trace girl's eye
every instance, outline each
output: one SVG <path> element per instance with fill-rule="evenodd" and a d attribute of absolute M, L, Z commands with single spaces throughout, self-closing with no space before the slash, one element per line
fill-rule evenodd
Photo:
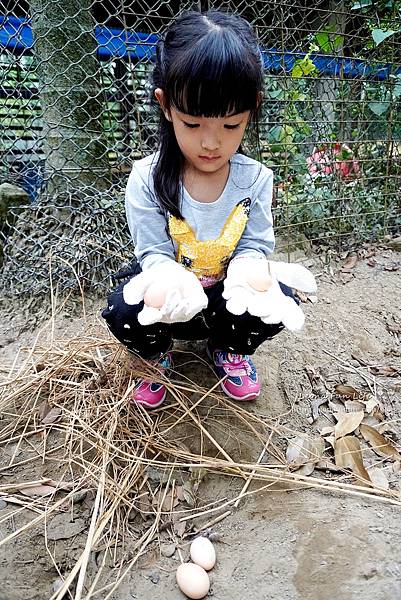
<path fill-rule="evenodd" d="M 188 123 L 184 121 L 183 120 L 184 125 L 189 128 L 191 129 L 198 128 L 199 126 L 199 124 Z"/>
<path fill-rule="evenodd" d="M 227 129 L 231 130 L 238 129 L 240 125 L 241 124 L 230 125 L 226 124 L 223 126 Z"/>

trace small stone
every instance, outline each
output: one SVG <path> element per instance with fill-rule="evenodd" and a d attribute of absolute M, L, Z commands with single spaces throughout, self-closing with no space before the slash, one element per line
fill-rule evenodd
<path fill-rule="evenodd" d="M 167 558 L 169 558 L 173 556 L 176 550 L 176 546 L 173 544 L 163 544 L 160 549 L 161 555 Z"/>
<path fill-rule="evenodd" d="M 158 584 L 160 580 L 160 575 L 156 572 L 152 572 L 149 576 L 150 581 L 154 584 Z"/>
<path fill-rule="evenodd" d="M 0 510 L 1 510 L 7 507 L 7 503 L 3 500 L 0 499 Z"/>
<path fill-rule="evenodd" d="M 72 502 L 75 504 L 79 504 L 83 502 L 86 498 L 87 494 L 87 490 L 82 490 L 75 492 L 72 497 Z"/>
<path fill-rule="evenodd" d="M 53 583 L 52 586 L 52 590 L 55 594 L 56 593 L 63 587 L 64 582 L 61 578 L 57 578 Z"/>

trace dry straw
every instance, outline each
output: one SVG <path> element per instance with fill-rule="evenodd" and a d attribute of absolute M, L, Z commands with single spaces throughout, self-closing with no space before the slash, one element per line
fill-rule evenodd
<path fill-rule="evenodd" d="M 32 520 L 14 531 L 1 541 L 2 545 L 42 524 L 47 528 L 54 514 L 74 511 L 74 499 L 79 490 L 88 490 L 93 496 L 92 516 L 81 555 L 70 572 L 60 573 L 63 583 L 51 596 L 52 600 L 61 600 L 65 595 L 76 600 L 95 598 L 108 599 L 161 531 L 167 530 L 171 536 L 180 535 L 182 540 L 219 522 L 237 508 L 241 500 L 261 490 L 309 488 L 380 500 L 399 505 L 401 501 L 394 492 L 344 482 L 344 476 L 330 479 L 303 476 L 290 471 L 283 455 L 283 442 L 290 432 L 288 426 L 281 428 L 278 419 L 273 422 L 242 405 L 233 403 L 217 392 L 218 381 L 208 390 L 181 374 L 176 373 L 167 379 L 146 362 L 131 357 L 97 325 L 70 339 L 59 340 L 51 339 L 43 348 L 38 340 L 9 367 L 1 383 L 0 411 L 3 415 L 0 445 L 14 449 L 0 469 L 6 483 L 0 485 L 0 496 L 16 508 L 6 518 L 27 510 L 32 514 Z M 138 377 L 150 377 L 165 384 L 169 392 L 167 404 L 151 413 L 133 407 L 129 400 Z M 207 501 L 207 482 L 195 493 L 205 473 L 242 479 L 239 491 L 230 498 Z M 114 581 L 106 584 L 104 559 L 95 574 L 88 568 L 90 553 L 99 548 L 106 549 L 113 557 L 118 567 Z M 44 465 L 57 465 L 58 480 L 41 477 Z M 194 502 L 174 501 L 179 487 L 193 493 Z M 31 481 L 18 481 L 19 470 L 28 466 L 37 476 Z M 143 521 L 139 531 L 128 526 L 129 515 L 136 512 Z M 230 437 L 242 440 L 238 445 L 226 443 Z M 28 488 L 37 495 L 26 496 Z M 205 501 L 201 496 L 200 490 L 205 490 Z"/>

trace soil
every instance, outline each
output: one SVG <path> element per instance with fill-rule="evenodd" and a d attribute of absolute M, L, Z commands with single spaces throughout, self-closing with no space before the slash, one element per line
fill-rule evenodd
<path fill-rule="evenodd" d="M 219 600 L 288 600 L 330 600 L 335 596 L 346 599 L 385 600 L 401 597 L 401 539 L 399 528 L 401 507 L 373 498 L 276 485 L 267 490 L 249 495 L 229 516 L 212 528 L 221 538 L 216 544 L 217 563 L 211 574 L 211 596 Z M 329 412 L 322 410 L 316 420 L 312 415 L 313 404 L 319 394 L 319 385 L 330 391 L 340 382 L 367 390 L 367 381 L 373 381 L 381 404 L 382 418 L 396 445 L 401 443 L 400 417 L 401 413 L 401 254 L 384 247 L 360 248 L 358 264 L 341 270 L 345 257 L 309 256 L 304 261 L 319 278 L 319 299 L 317 303 L 307 302 L 302 305 L 307 317 L 306 326 L 298 334 L 284 333 L 259 348 L 254 358 L 264 382 L 262 395 L 249 410 L 280 420 L 280 424 L 288 426 L 289 438 L 296 432 L 314 434 L 330 423 Z M 48 535 L 49 553 L 44 544 L 43 525 L 11 540 L 0 548 L 0 600 L 44 600 L 51 597 L 57 587 L 58 573 L 51 559 L 52 554 L 62 572 L 68 572 L 84 548 L 95 497 L 89 493 L 78 501 L 73 516 L 59 515 L 51 521 Z M 184 598 L 175 583 L 175 570 L 180 560 L 177 550 L 169 557 L 165 546 L 171 544 L 166 532 L 161 532 L 111 597 L 115 600 L 177 600 Z M 21 347 L 31 347 L 38 334 L 38 328 L 26 329 L 26 318 L 20 314 L 7 321 L 4 313 L 0 363 L 11 364 Z M 217 424 L 214 434 L 225 449 L 238 460 L 256 462 L 261 451 L 257 442 L 248 436 L 244 438 L 223 424 Z M 244 481 L 208 474 L 201 484 L 202 503 L 217 498 L 232 497 L 241 490 Z M 0 533 L 2 538 L 32 519 L 33 514 L 23 510 L 11 520 L 5 517 L 16 507 L 0 500 Z M 211 383 L 213 377 L 205 365 L 188 364 L 185 353 L 177 356 L 177 372 Z M 89 580 L 95 576 L 100 563 L 104 558 L 110 582 L 117 573 L 113 557 L 100 549 L 91 555 L 88 567 Z M 54 335 L 69 336 L 83 327 L 83 318 L 60 316 L 53 323 Z M 14 481 L 35 479 L 39 473 L 27 466 L 14 469 Z M 400 481 L 389 462 L 384 464 L 395 493 L 401 493 Z M 57 479 L 57 465 L 50 462 L 41 473 Z M 204 352 L 198 343 L 177 347 L 187 351 Z M 102 328 L 96 304 L 86 308 Z M 4 460 L 16 450 L 11 442 L 2 451 Z M 184 560 L 188 555 L 188 544 L 183 542 L 180 549 Z M 201 526 L 208 519 L 200 517 L 194 525 Z M 255 491 L 259 484 L 251 483 L 250 491 Z M 188 443 L 197 443 L 188 435 Z M 289 440 L 283 439 L 283 449 Z"/>

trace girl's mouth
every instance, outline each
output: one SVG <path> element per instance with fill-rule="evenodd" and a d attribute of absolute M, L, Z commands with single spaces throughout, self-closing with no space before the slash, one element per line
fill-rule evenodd
<path fill-rule="evenodd" d="M 211 162 L 215 161 L 221 157 L 219 156 L 210 156 L 200 155 L 199 158 L 208 162 Z"/>

